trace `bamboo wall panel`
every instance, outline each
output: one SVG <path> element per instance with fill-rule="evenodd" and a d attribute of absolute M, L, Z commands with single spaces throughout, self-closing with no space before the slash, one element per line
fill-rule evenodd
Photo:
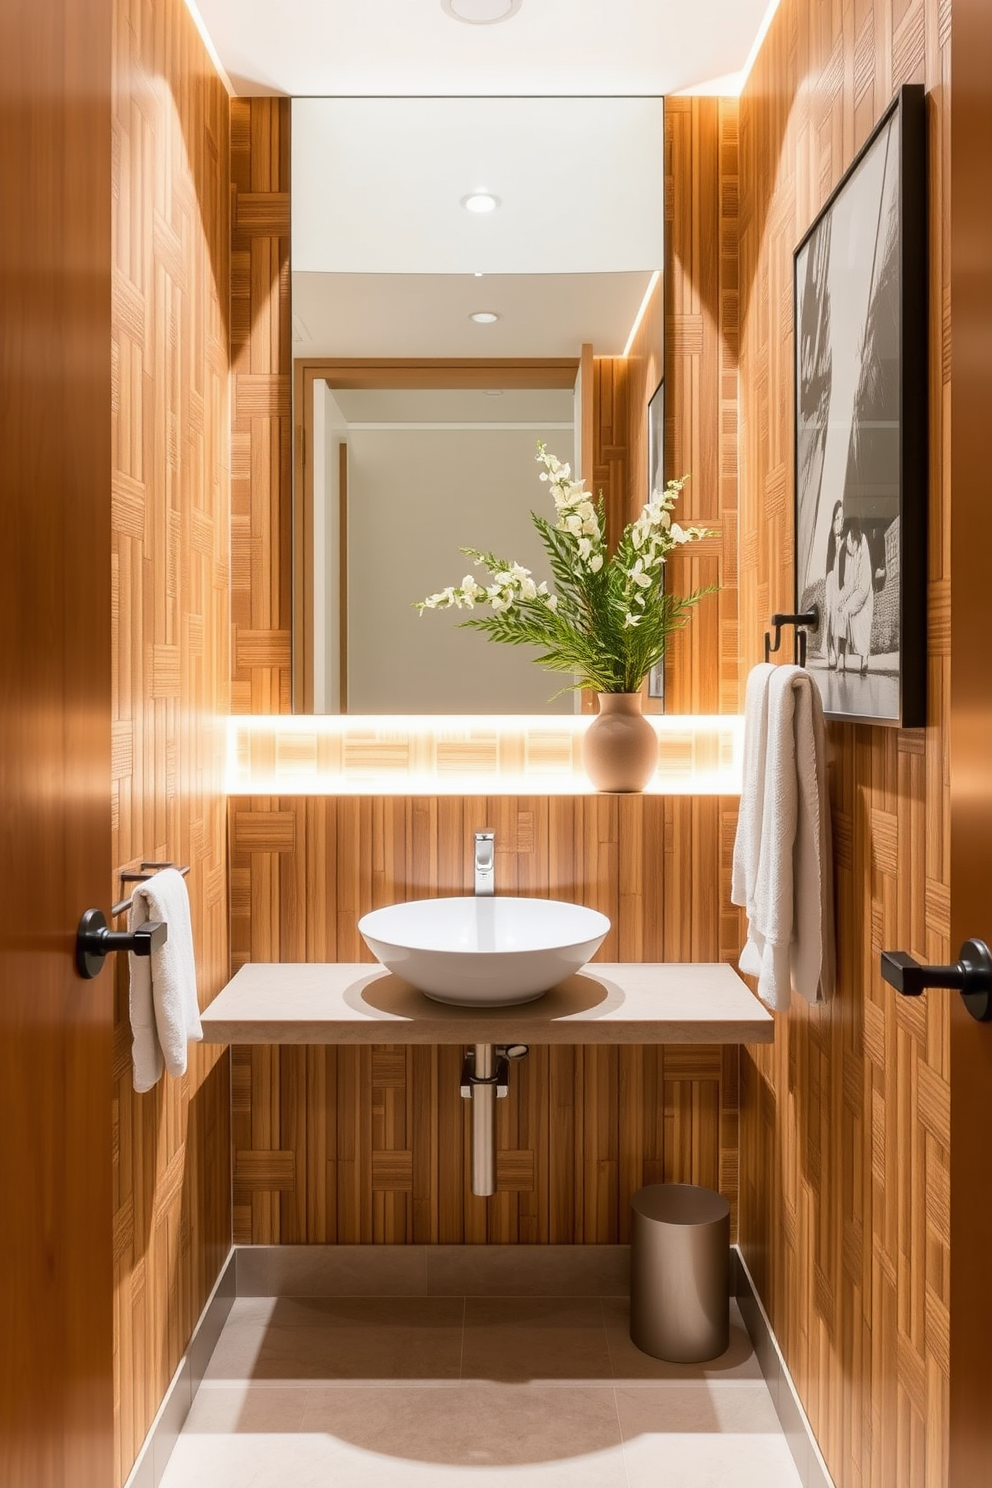
<path fill-rule="evenodd" d="M 741 712 L 743 699 L 738 676 L 738 519 L 737 378 L 739 314 L 738 285 L 738 112 L 736 99 L 671 98 L 665 106 L 666 253 L 665 282 L 665 478 L 690 477 L 679 500 L 678 519 L 714 529 L 718 535 L 672 556 L 668 566 L 673 591 L 685 592 L 717 584 L 718 592 L 698 605 L 686 630 L 674 636 L 666 666 L 666 709 L 677 712 Z"/>
<path fill-rule="evenodd" d="M 113 139 L 112 489 L 114 860 L 120 869 L 144 858 L 187 862 L 201 1004 L 207 1003 L 228 978 L 228 950 L 224 723 L 230 688 L 229 597 L 228 99 L 182 0 L 123 0 L 115 8 Z M 230 1098 L 227 1054 L 192 1045 L 188 1073 L 140 1096 L 133 1093 L 125 957 L 116 957 L 113 1137 L 114 1213 L 116 1483 L 125 1479 L 230 1246 Z M 109 901 L 122 897 L 117 877 L 106 887 Z"/>
<path fill-rule="evenodd" d="M 679 1180 L 719 1187 L 737 1211 L 737 1050 L 707 1047 L 537 1048 L 513 1071 L 510 1097 L 498 1105 L 498 1193 L 489 1201 L 471 1195 L 468 1111 L 459 1094 L 461 1048 L 297 1048 L 255 1047 L 234 1049 L 235 1240 L 244 1243 L 549 1243 L 608 1243 L 626 1240 L 630 1195 L 645 1182 Z M 499 891 L 575 899 L 608 913 L 614 926 L 599 956 L 634 961 L 731 959 L 738 949 L 738 913 L 722 900 L 737 806 L 735 798 L 533 797 L 231 798 L 232 961 L 371 961 L 356 927 L 361 913 L 396 900 L 471 892 L 471 839 L 485 825 L 496 831 Z"/>
<path fill-rule="evenodd" d="M 291 703 L 291 567 L 292 465 L 290 280 L 289 259 L 289 99 L 241 98 L 230 103 L 231 219 L 231 354 L 232 358 L 231 499 L 232 712 L 239 713 L 288 713 Z"/>
<path fill-rule="evenodd" d="M 932 963 L 949 959 L 948 772 L 949 596 L 947 418 L 950 384 L 948 271 L 949 5 L 946 0 L 861 0 L 825 6 L 814 0 L 783 0 L 740 101 L 741 467 L 741 659 L 745 668 L 760 659 L 761 637 L 771 610 L 792 608 L 792 253 L 900 83 L 921 80 L 928 88 L 930 220 L 930 468 L 928 728 L 914 732 L 830 724 L 839 939 L 839 987 L 837 1000 L 820 1012 L 799 1005 L 778 1021 L 776 1045 L 744 1053 L 741 1074 L 741 1241 L 837 1488 L 934 1488 L 946 1482 L 949 1320 L 949 997 L 903 1003 L 878 979 L 878 950 L 899 946 Z"/>
<path fill-rule="evenodd" d="M 626 358 L 596 360 L 595 489 L 603 488 L 614 524 L 635 518 L 648 498 L 647 405 L 665 374 L 665 479 L 690 476 L 680 498 L 678 519 L 711 528 L 716 535 L 670 557 L 666 575 L 674 593 L 718 586 L 693 612 L 686 630 L 673 635 L 666 660 L 666 712 L 699 714 L 740 713 L 742 701 L 738 658 L 737 529 L 737 376 L 739 319 L 737 219 L 738 203 L 738 119 L 735 99 L 667 98 L 664 141 L 667 242 L 664 270 Z"/>

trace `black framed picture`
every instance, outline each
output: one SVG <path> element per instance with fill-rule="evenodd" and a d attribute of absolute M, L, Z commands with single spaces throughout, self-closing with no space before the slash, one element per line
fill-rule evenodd
<path fill-rule="evenodd" d="M 817 610 L 818 624 L 808 632 L 807 665 L 818 683 L 827 717 L 905 727 L 925 724 L 927 429 L 926 137 L 924 87 L 910 84 L 901 89 L 794 253 L 796 611 Z"/>
<path fill-rule="evenodd" d="M 662 379 L 649 401 L 647 412 L 648 436 L 648 498 L 656 491 L 664 489 L 664 382 Z M 663 700 L 665 695 L 664 661 L 649 670 L 648 679 L 648 697 Z M 663 584 L 663 571 L 661 580 Z"/>

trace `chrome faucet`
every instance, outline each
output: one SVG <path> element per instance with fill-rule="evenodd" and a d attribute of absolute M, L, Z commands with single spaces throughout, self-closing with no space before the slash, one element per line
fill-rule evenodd
<path fill-rule="evenodd" d="M 495 835 L 493 831 L 476 831 L 474 838 L 474 893 L 478 896 L 492 896 L 495 891 L 494 856 L 494 841 Z"/>

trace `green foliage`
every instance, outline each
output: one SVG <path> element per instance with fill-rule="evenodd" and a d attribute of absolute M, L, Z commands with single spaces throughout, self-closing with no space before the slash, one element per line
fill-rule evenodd
<path fill-rule="evenodd" d="M 662 661 L 670 634 L 685 625 L 691 609 L 710 590 L 700 589 L 682 597 L 665 591 L 664 562 L 673 549 L 711 534 L 705 528 L 682 528 L 670 518 L 684 481 L 671 481 L 662 493 L 655 492 L 636 522 L 628 524 L 613 555 L 607 556 L 605 541 L 605 505 L 601 494 L 595 506 L 580 482 L 572 482 L 569 469 L 539 445 L 538 459 L 546 469 L 541 478 L 550 482 L 558 516 L 556 524 L 532 511 L 532 519 L 546 553 L 555 587 L 535 583 L 529 571 L 492 553 L 466 547 L 460 550 L 487 571 L 492 583 L 484 587 L 469 574 L 459 587 L 452 586 L 418 603 L 418 610 L 487 605 L 493 613 L 473 616 L 461 623 L 502 644 L 537 646 L 536 662 L 549 670 L 573 676 L 561 691 L 586 687 L 601 692 L 629 693 L 638 691 L 647 673 Z"/>

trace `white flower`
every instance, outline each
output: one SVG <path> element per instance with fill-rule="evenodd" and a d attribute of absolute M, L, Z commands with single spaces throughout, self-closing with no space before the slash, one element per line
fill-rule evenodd
<path fill-rule="evenodd" d="M 523 599 L 528 600 L 533 600 L 537 594 L 537 587 L 533 580 L 528 577 L 521 581 L 520 586 L 520 592 Z"/>
<path fill-rule="evenodd" d="M 590 560 L 592 552 L 592 545 L 588 537 L 580 537 L 578 544 L 578 556 L 584 561 Z"/>
<path fill-rule="evenodd" d="M 629 611 L 625 614 L 624 623 L 625 627 L 629 627 L 632 628 L 637 626 L 643 617 L 638 615 L 636 616 Z"/>
<path fill-rule="evenodd" d="M 573 513 L 566 516 L 558 526 L 574 535 L 580 534 L 582 530 L 582 520 L 577 513 Z"/>
<path fill-rule="evenodd" d="M 631 570 L 628 570 L 628 578 L 635 584 L 642 588 L 646 588 L 650 587 L 652 580 L 650 575 L 644 571 L 644 564 L 643 559 L 639 557 Z"/>
<path fill-rule="evenodd" d="M 558 599 L 555 594 L 548 594 L 545 601 L 548 608 L 553 611 L 557 609 Z"/>
<path fill-rule="evenodd" d="M 603 566 L 603 557 L 602 553 L 597 553 L 589 561 L 589 565 L 590 572 L 595 573 L 599 572 Z"/>

